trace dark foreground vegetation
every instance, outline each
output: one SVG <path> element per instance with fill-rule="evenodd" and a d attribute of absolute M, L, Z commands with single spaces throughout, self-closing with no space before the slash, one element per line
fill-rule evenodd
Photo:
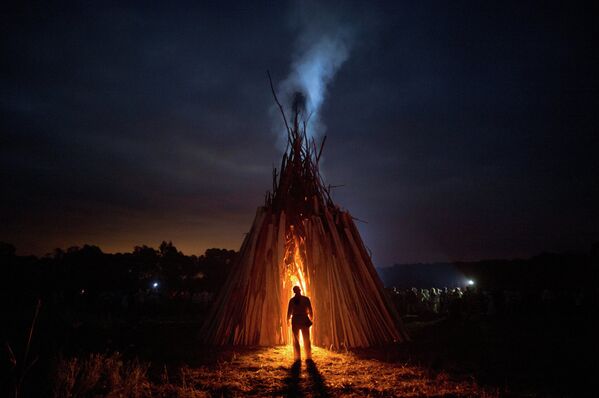
<path fill-rule="evenodd" d="M 20 396 L 159 396 L 314 395 L 497 396 L 591 396 L 597 367 L 597 271 L 599 251 L 596 246 L 589 254 L 567 255 L 546 255 L 516 262 L 486 262 L 455 265 L 464 276 L 476 280 L 476 285 L 456 291 L 454 286 L 430 285 L 415 287 L 398 285 L 387 289 L 402 315 L 413 341 L 402 345 L 343 353 L 320 353 L 313 367 L 298 375 L 281 349 L 263 350 L 218 349 L 199 345 L 197 331 L 213 298 L 224 281 L 237 253 L 213 248 L 201 256 L 184 256 L 172 244 L 164 242 L 158 250 L 138 246 L 132 253 L 106 254 L 94 246 L 59 250 L 42 258 L 16 256 L 13 246 L 1 244 L 0 257 L 3 284 L 0 295 L 2 310 L 1 335 L 3 347 L 1 364 L 2 397 L 18 392 Z"/>

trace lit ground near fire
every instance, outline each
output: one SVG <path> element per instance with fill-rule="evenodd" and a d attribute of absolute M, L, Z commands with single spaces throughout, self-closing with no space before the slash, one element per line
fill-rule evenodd
<path fill-rule="evenodd" d="M 351 353 L 337 353 L 322 349 L 316 348 L 314 352 L 314 365 L 302 361 L 301 367 L 293 365 L 291 348 L 287 346 L 226 353 L 227 359 L 217 361 L 216 365 L 195 367 L 184 367 L 180 369 L 180 379 L 177 383 L 176 394 L 196 397 L 205 396 L 392 396 L 414 397 L 465 396 L 494 396 L 481 388 L 472 380 L 454 380 L 443 372 L 433 376 L 421 368 L 404 364 L 391 364 L 371 359 L 362 359 Z"/>

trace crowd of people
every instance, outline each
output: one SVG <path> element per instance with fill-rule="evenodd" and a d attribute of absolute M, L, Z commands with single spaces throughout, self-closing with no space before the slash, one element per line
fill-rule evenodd
<path fill-rule="evenodd" d="M 574 288 L 530 290 L 526 291 L 502 289 L 484 290 L 471 285 L 466 287 L 445 288 L 389 288 L 389 292 L 400 314 L 407 318 L 432 318 L 440 316 L 447 316 L 461 319 L 484 316 L 537 315 L 578 315 L 588 313 L 591 308 L 597 308 L 599 291 L 580 288 Z"/>
<path fill-rule="evenodd" d="M 410 319 L 430 319 L 446 316 L 457 319 L 464 319 L 480 317 L 531 315 L 549 316 L 576 315 L 588 313 L 599 306 L 599 291 L 581 288 L 515 290 L 503 289 L 481 289 L 473 286 L 449 288 L 400 288 L 394 287 L 386 289 L 401 316 Z M 150 316 L 163 314 L 202 314 L 213 304 L 215 292 L 169 291 L 158 286 L 151 286 L 146 289 L 139 289 L 135 292 L 119 291 L 110 291 L 94 294 L 83 289 L 73 293 L 75 297 L 71 297 L 65 301 L 78 303 L 74 307 L 86 311 L 94 309 L 99 313 L 106 312 L 116 316 L 131 314 Z"/>

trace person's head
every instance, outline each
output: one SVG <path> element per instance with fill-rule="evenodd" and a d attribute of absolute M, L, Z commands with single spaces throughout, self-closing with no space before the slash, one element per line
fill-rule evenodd
<path fill-rule="evenodd" d="M 293 288 L 293 292 L 296 294 L 301 294 L 301 288 L 298 286 L 294 286 Z"/>

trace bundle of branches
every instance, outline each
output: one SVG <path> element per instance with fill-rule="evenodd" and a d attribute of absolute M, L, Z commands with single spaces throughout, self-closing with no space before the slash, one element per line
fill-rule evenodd
<path fill-rule="evenodd" d="M 288 141 L 279 172 L 274 168 L 272 192 L 267 193 L 264 206 L 258 208 L 254 222 L 242 245 L 238 260 L 202 328 L 201 334 L 205 342 L 212 344 L 265 345 L 285 344 L 290 342 L 291 334 L 286 322 L 287 303 L 292 294 L 292 287 L 297 284 L 312 299 L 315 321 L 311 332 L 316 345 L 331 348 L 365 347 L 407 340 L 398 315 L 388 298 L 350 213 L 335 204 L 319 172 L 319 162 L 326 139 L 319 146 L 306 134 L 310 115 L 305 112 L 305 96 L 301 93 L 296 93 L 291 104 L 292 116 L 290 124 L 270 82 L 271 88 L 287 129 Z"/>

